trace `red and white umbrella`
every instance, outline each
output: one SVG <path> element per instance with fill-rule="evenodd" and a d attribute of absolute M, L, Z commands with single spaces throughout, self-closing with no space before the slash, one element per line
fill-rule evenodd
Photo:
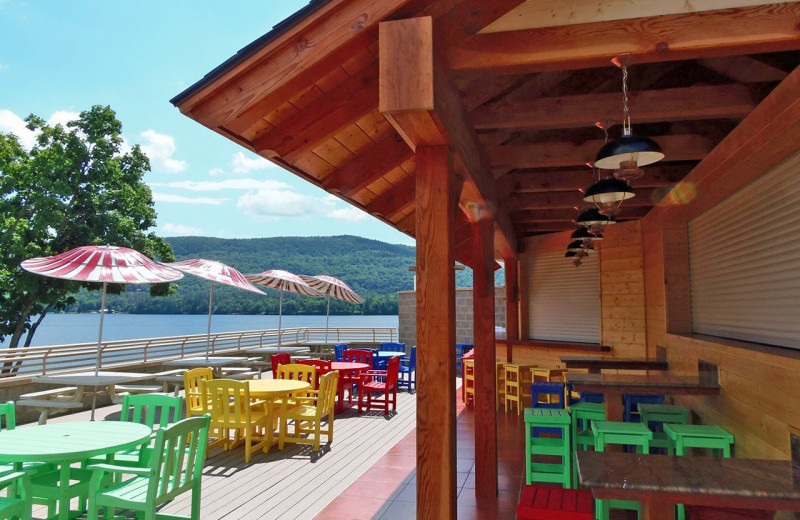
<path fill-rule="evenodd" d="M 257 285 L 277 289 L 280 291 L 279 307 L 279 334 L 278 343 L 281 344 L 282 340 L 281 336 L 282 322 L 282 303 L 284 291 L 292 292 L 304 295 L 320 297 L 324 294 L 312 287 L 298 276 L 292 273 L 282 270 L 268 270 L 257 274 L 246 275 L 247 280 Z"/>
<path fill-rule="evenodd" d="M 202 259 L 192 259 L 183 261 L 170 263 L 162 263 L 164 265 L 211 281 L 209 303 L 209 308 L 207 334 L 206 359 L 208 359 L 210 346 L 210 339 L 211 323 L 213 307 L 213 300 L 214 282 L 221 283 L 244 290 L 264 295 L 264 293 L 248 281 L 243 274 L 234 268 L 217 261 Z"/>
<path fill-rule="evenodd" d="M 106 298 L 107 283 L 142 284 L 161 283 L 174 281 L 184 277 L 181 272 L 161 265 L 135 250 L 129 248 L 105 245 L 107 246 L 84 246 L 75 248 L 55 256 L 34 258 L 23 261 L 20 266 L 28 271 L 48 277 L 78 281 L 103 282 L 95 375 L 99 372 L 102 337 Z"/>
<path fill-rule="evenodd" d="M 313 288 L 328 296 L 327 306 L 326 323 L 325 342 L 327 343 L 330 309 L 330 298 L 332 297 L 336 299 L 355 304 L 363 304 L 364 300 L 356 293 L 343 281 L 333 277 L 325 275 L 318 275 L 314 276 L 300 275 L 300 278 Z"/>

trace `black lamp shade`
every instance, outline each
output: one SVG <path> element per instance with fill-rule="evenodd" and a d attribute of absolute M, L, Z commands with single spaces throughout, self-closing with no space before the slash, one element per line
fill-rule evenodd
<path fill-rule="evenodd" d="M 616 223 L 615 218 L 600 214 L 597 208 L 591 208 L 579 214 L 575 224 L 588 227 L 599 226 L 603 226 Z"/>
<path fill-rule="evenodd" d="M 577 252 L 581 251 L 594 250 L 593 246 L 589 245 L 585 245 L 581 240 L 577 240 L 570 243 L 567 248 L 567 251 L 572 252 Z"/>
<path fill-rule="evenodd" d="M 588 188 L 584 197 L 584 201 L 594 203 L 599 205 L 613 203 L 632 198 L 635 194 L 629 185 L 624 181 L 613 178 L 605 178 L 598 181 Z"/>
<path fill-rule="evenodd" d="M 587 240 L 594 239 L 595 235 L 591 234 L 584 226 L 580 228 L 575 230 L 571 235 L 571 240 Z"/>
<path fill-rule="evenodd" d="M 649 138 L 631 135 L 623 135 L 620 138 L 607 143 L 600 149 L 596 157 L 594 164 L 597 168 L 604 169 L 618 169 L 621 162 L 631 161 L 635 162 L 638 166 L 642 166 L 654 163 L 662 159 L 665 156 L 660 147 L 656 142 Z"/>
<path fill-rule="evenodd" d="M 565 257 L 567 258 L 571 258 L 576 256 L 576 252 L 572 251 L 568 251 L 565 253 Z"/>

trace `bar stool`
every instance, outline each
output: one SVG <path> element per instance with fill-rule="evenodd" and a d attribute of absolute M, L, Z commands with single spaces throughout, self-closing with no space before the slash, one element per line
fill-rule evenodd
<path fill-rule="evenodd" d="M 504 408 L 505 406 L 505 362 L 500 361 L 496 361 L 496 407 L 499 411 L 501 402 Z"/>
<path fill-rule="evenodd" d="M 464 387 L 464 393 L 463 397 L 465 405 L 466 404 L 474 403 L 475 395 L 475 382 L 474 359 L 463 359 L 464 377 L 462 384 Z"/>
<path fill-rule="evenodd" d="M 571 435 L 573 456 L 576 457 L 579 449 L 585 449 L 588 447 L 594 447 L 594 434 L 590 425 L 592 420 L 606 420 L 606 412 L 605 405 L 601 403 L 580 402 L 571 406 L 569 411 L 571 416 Z M 578 488 L 578 474 L 576 469 L 577 465 L 575 458 L 573 458 L 573 478 L 572 477 L 573 488 Z"/>
<path fill-rule="evenodd" d="M 663 430 L 663 424 L 667 423 L 672 424 L 688 424 L 690 413 L 685 407 L 678 405 L 654 404 L 648 404 L 638 403 L 638 409 L 639 415 L 642 423 L 648 426 L 653 432 L 653 439 L 650 444 L 650 449 L 657 448 L 668 450 L 672 444 Z"/>
<path fill-rule="evenodd" d="M 561 369 L 541 368 L 535 367 L 531 369 L 531 382 L 548 382 L 563 381 L 563 373 L 567 370 Z M 550 402 L 551 396 L 544 396 L 544 402 Z"/>
<path fill-rule="evenodd" d="M 526 484 L 530 485 L 533 482 L 540 482 L 561 483 L 564 488 L 571 488 L 570 469 L 571 465 L 570 416 L 566 410 L 558 408 L 526 408 L 524 416 L 526 431 Z M 560 437 L 540 437 L 537 432 L 545 428 L 550 429 L 554 428 L 559 431 Z M 561 457 L 561 462 L 534 462 L 533 458 L 537 455 Z"/>
<path fill-rule="evenodd" d="M 640 422 L 637 406 L 641 403 L 644 404 L 662 404 L 665 398 L 665 395 L 631 394 L 623 394 L 624 416 L 624 422 Z"/>
<path fill-rule="evenodd" d="M 528 392 L 531 383 L 530 376 L 530 369 L 535 367 L 535 365 L 528 365 L 513 363 L 505 363 L 505 411 L 509 411 L 510 404 L 515 403 L 518 415 L 522 413 L 523 408 L 530 396 Z"/>
<path fill-rule="evenodd" d="M 649 444 L 652 439 L 653 435 L 647 426 L 640 423 L 594 420 L 591 425 L 595 440 L 595 450 L 599 452 L 605 451 L 605 447 L 612 444 L 636 447 L 638 453 L 649 454 Z M 609 520 L 609 508 L 635 510 L 640 518 L 641 504 L 637 501 L 595 499 L 597 520 Z"/>
<path fill-rule="evenodd" d="M 724 458 L 731 458 L 731 447 L 734 442 L 734 436 L 726 430 L 715 425 L 664 424 L 663 428 L 671 443 L 667 449 L 670 455 L 676 454 L 682 456 L 687 454 L 689 448 L 706 448 Z M 681 504 L 676 504 L 677 520 L 685 520 L 685 507 Z"/>

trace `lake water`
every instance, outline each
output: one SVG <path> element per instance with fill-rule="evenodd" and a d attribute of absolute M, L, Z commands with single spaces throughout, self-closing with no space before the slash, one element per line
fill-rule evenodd
<path fill-rule="evenodd" d="M 104 318 L 103 340 L 109 341 L 166 336 L 179 336 L 206 333 L 208 315 L 157 315 L 107 314 Z M 48 314 L 34 336 L 32 346 L 97 342 L 100 314 Z M 266 315 L 214 315 L 212 319 L 211 333 L 249 330 L 278 329 L 278 316 Z M 329 327 L 398 327 L 398 316 L 330 316 Z M 282 317 L 282 328 L 315 327 L 325 327 L 326 316 L 287 315 Z"/>

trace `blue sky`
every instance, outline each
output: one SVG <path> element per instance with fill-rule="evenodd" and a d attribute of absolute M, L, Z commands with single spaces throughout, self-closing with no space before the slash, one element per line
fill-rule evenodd
<path fill-rule="evenodd" d="M 0 131 L 16 133 L 25 144 L 32 140 L 22 120 L 31 112 L 51 122 L 65 122 L 94 105 L 111 105 L 122 123 L 126 143 L 139 144 L 151 158 L 151 172 L 144 178 L 153 190 L 158 219 L 157 233 L 163 236 L 196 235 L 235 238 L 282 236 L 320 236 L 352 234 L 394 243 L 414 244 L 411 238 L 227 140 L 179 113 L 169 100 L 305 4 L 305 0 L 269 0 L 232 2 L 173 0 L 110 1 L 106 0 L 0 0 Z"/>

